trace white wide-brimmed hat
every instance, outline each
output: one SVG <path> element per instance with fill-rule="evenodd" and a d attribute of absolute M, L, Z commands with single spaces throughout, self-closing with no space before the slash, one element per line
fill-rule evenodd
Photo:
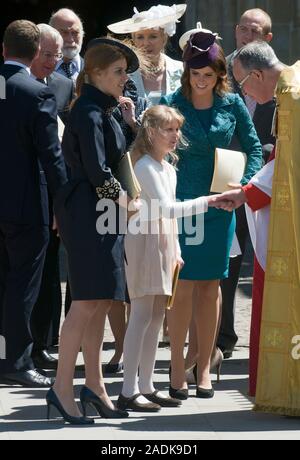
<path fill-rule="evenodd" d="M 129 19 L 118 22 L 107 26 L 110 31 L 116 34 L 123 34 L 132 33 L 147 29 L 159 28 L 163 28 L 169 36 L 173 36 L 176 31 L 176 23 L 181 16 L 185 13 L 187 5 L 183 4 L 169 6 L 161 5 L 153 6 L 148 10 L 140 12 L 135 8 L 134 9 L 135 14 Z"/>
<path fill-rule="evenodd" d="M 201 31 L 204 32 L 211 33 L 218 39 L 222 40 L 222 38 L 217 34 L 219 33 L 214 33 L 211 31 L 207 29 L 202 28 L 202 26 L 201 22 L 197 22 L 196 27 L 195 29 L 192 29 L 186 32 L 180 37 L 179 42 L 179 46 L 183 51 L 191 35 Z"/>

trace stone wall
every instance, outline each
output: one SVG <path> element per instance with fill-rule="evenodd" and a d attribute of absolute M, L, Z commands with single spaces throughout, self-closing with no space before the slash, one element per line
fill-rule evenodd
<path fill-rule="evenodd" d="M 184 17 L 185 24 L 184 25 L 186 30 L 193 28 L 197 21 L 201 21 L 203 27 L 216 31 L 223 37 L 223 46 L 227 55 L 235 48 L 235 39 L 234 35 L 235 27 L 242 13 L 249 8 L 261 8 L 269 13 L 273 21 L 273 28 L 274 38 L 272 44 L 279 58 L 285 63 L 290 64 L 300 58 L 300 0 L 187 0 L 187 12 Z"/>

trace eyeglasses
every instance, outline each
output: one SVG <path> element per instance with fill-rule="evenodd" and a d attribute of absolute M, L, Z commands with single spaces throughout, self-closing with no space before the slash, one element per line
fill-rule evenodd
<path fill-rule="evenodd" d="M 61 53 L 53 54 L 49 52 L 43 51 L 40 52 L 40 53 L 44 58 L 48 60 L 52 60 L 59 61 L 61 58 L 62 60 L 63 54 Z"/>
<path fill-rule="evenodd" d="M 238 81 L 238 86 L 240 90 L 243 90 L 243 87 L 244 85 L 251 75 L 252 72 L 251 72 L 245 76 L 239 83 Z"/>

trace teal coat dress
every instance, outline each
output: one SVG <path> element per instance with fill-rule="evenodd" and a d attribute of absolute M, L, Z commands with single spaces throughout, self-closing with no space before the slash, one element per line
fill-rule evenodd
<path fill-rule="evenodd" d="M 179 158 L 177 176 L 177 199 L 186 200 L 209 194 L 214 170 L 214 156 L 215 148 L 230 148 L 233 137 L 237 136 L 243 151 L 247 154 L 248 160 L 244 176 L 241 182 L 244 186 L 262 166 L 262 148 L 246 106 L 238 94 L 228 93 L 222 97 L 215 94 L 213 108 L 206 110 L 197 110 L 183 95 L 180 88 L 174 93 L 163 97 L 160 103 L 176 108 L 186 118 L 182 130 L 183 134 L 189 146 L 178 150 Z M 178 221 L 180 244 L 185 265 L 179 278 L 186 280 L 208 280 L 223 279 L 228 277 L 229 255 L 235 229 L 235 213 L 209 208 L 207 213 Z"/>

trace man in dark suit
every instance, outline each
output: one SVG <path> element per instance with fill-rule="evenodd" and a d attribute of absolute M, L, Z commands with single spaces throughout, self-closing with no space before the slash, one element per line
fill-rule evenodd
<path fill-rule="evenodd" d="M 59 253 L 60 240 L 55 229 L 52 228 L 53 220 L 51 196 L 49 195 L 50 224 L 49 229 L 50 238 L 47 249 L 40 292 L 32 313 L 31 323 L 31 327 L 33 338 L 33 344 L 32 357 L 36 366 L 45 369 L 55 369 L 57 366 L 57 361 L 53 356 L 48 353 L 48 349 L 49 335 L 60 321 L 62 302 L 61 288 L 60 284 Z M 57 62 L 62 56 L 61 52 L 63 44 L 63 40 L 59 32 L 48 24 L 37 24 L 41 34 L 40 45 L 40 53 L 34 60 L 31 66 L 31 76 L 41 82 L 48 85 L 55 97 L 59 116 L 65 124 L 66 123 L 71 103 L 74 96 L 74 86 L 71 80 L 54 71 Z"/>
<path fill-rule="evenodd" d="M 82 46 L 84 34 L 83 24 L 78 15 L 73 11 L 67 8 L 62 8 L 52 14 L 49 23 L 51 26 L 58 30 L 62 37 L 63 38 L 62 59 L 57 62 L 56 69 L 58 72 L 70 79 L 75 83 L 80 72 L 84 66 L 84 62 L 80 54 Z"/>
<path fill-rule="evenodd" d="M 0 360 L 0 382 L 30 386 L 48 386 L 52 383 L 51 379 L 40 374 L 35 368 L 31 358 L 32 342 L 30 327 L 31 312 L 39 292 L 45 253 L 49 236 L 49 217 L 47 184 L 54 197 L 61 186 L 67 181 L 65 168 L 57 133 L 57 110 L 55 98 L 46 85 L 41 84 L 30 77 L 30 65 L 39 51 L 40 41 L 40 32 L 36 25 L 27 20 L 17 20 L 10 24 L 4 33 L 3 46 L 4 64 L 0 70 L 0 75 L 6 79 L 6 99 L 0 101 L 0 126 L 1 144 L 0 167 L 0 208 L 0 254 L 5 253 L 8 257 L 0 260 L 3 294 L 3 300 L 0 306 L 1 333 L 6 341 L 6 360 Z"/>
<path fill-rule="evenodd" d="M 56 100 L 58 113 L 64 124 L 66 123 L 70 108 L 70 105 L 74 97 L 74 86 L 71 80 L 59 73 L 55 71 L 57 63 L 62 57 L 63 40 L 59 32 L 55 29 L 47 24 L 37 24 L 41 34 L 40 49 L 40 53 L 34 60 L 31 66 L 31 71 L 32 77 L 48 85 Z"/>
<path fill-rule="evenodd" d="M 263 147 L 265 161 L 275 145 L 275 139 L 271 133 L 272 124 L 275 107 L 275 100 L 272 100 L 262 105 L 258 104 L 250 97 L 243 94 L 242 87 L 238 84 L 234 78 L 232 70 L 233 61 L 237 51 L 247 44 L 255 40 L 271 41 L 273 36 L 272 31 L 272 22 L 270 16 L 263 10 L 257 8 L 246 11 L 241 17 L 239 23 L 236 27 L 236 38 L 237 48 L 232 54 L 227 57 L 227 63 L 228 75 L 234 91 L 238 93 L 243 99 L 253 120 L 258 136 Z M 217 344 L 223 352 L 225 358 L 230 357 L 238 338 L 234 329 L 234 320 L 235 298 L 243 258 L 249 233 L 244 205 L 236 211 L 237 224 L 236 232 L 242 254 L 236 257 L 230 258 L 229 277 L 221 282 L 222 296 L 222 317 L 220 330 Z M 235 138 L 230 148 L 237 150 L 241 150 L 240 146 Z"/>

